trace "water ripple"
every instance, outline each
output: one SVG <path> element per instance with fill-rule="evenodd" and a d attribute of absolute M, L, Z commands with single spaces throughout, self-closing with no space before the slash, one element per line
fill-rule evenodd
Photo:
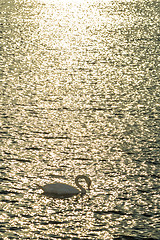
<path fill-rule="evenodd" d="M 18 0 L 13 3 L 9 1 L 0 2 L 2 15 L 1 83 L 0 122 L 0 160 L 1 166 L 0 181 L 1 214 L 0 239 L 84 239 L 100 240 L 123 239 L 159 239 L 159 219 L 160 215 L 159 200 L 160 191 L 159 184 L 159 80 L 158 72 L 159 50 L 159 37 L 158 32 L 159 22 L 158 1 L 151 0 L 147 1 L 78 1 L 30 0 L 22 1 Z M 89 175 L 92 180 L 92 188 L 82 197 L 64 198 L 55 198 L 42 194 L 35 186 L 55 182 L 62 182 L 75 186 L 74 178 L 79 174 Z"/>

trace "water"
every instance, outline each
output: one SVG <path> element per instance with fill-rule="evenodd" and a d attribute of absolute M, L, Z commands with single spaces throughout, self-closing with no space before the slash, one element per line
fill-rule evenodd
<path fill-rule="evenodd" d="M 15 0 L 7 1 L 1 0 L 1 31 L 2 37 L 1 60 L 1 99 L 0 117 L 1 121 L 0 130 L 1 146 L 0 157 L 1 179 L 0 194 L 1 202 L 0 239 L 90 239 L 94 240 L 127 239 L 160 239 L 160 210 L 159 133 L 159 78 L 158 74 L 159 48 L 159 1 L 89 1 Z M 74 185 L 74 179 L 77 174 L 87 174 L 92 180 L 92 188 L 83 198 L 77 197 L 66 199 L 56 199 L 44 196 L 41 191 L 37 189 L 36 184 L 45 184 L 55 181 L 66 182 Z"/>

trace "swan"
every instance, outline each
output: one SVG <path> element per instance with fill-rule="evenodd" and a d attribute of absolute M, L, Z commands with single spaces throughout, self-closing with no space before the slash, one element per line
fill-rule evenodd
<path fill-rule="evenodd" d="M 63 183 L 59 183 L 47 184 L 43 186 L 39 186 L 37 183 L 38 188 L 39 187 L 43 190 L 45 194 L 59 196 L 71 196 L 79 194 L 79 193 L 83 194 L 87 193 L 86 192 L 85 188 L 82 187 L 79 182 L 80 179 L 84 179 L 86 182 L 88 186 L 88 190 L 89 188 L 90 190 L 91 182 L 90 178 L 84 175 L 79 175 L 75 178 L 75 182 L 77 186 L 79 189 L 70 185 Z"/>

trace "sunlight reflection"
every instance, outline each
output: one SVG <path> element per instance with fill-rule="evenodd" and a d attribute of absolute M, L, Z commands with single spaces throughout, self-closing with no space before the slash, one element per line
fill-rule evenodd
<path fill-rule="evenodd" d="M 85 0 L 59 0 L 59 3 L 67 3 L 65 4 L 72 3 L 78 3 L 89 2 Z M 47 3 L 51 4 L 55 2 L 55 0 L 39 0 L 39 2 L 42 2 L 47 4 Z"/>
<path fill-rule="evenodd" d="M 1 188 L 2 230 L 10 238 L 22 239 L 25 235 L 26 239 L 40 239 L 44 237 L 51 239 L 59 238 L 92 239 L 110 239 L 121 234 L 139 233 L 147 228 L 147 233 L 157 233 L 149 226 L 156 226 L 158 207 L 158 188 L 159 175 L 155 158 L 158 152 L 157 129 L 158 110 L 156 108 L 157 99 L 156 94 L 157 80 L 154 75 L 156 71 L 157 53 L 156 26 L 153 21 L 157 19 L 156 12 L 157 6 L 142 4 L 138 0 L 128 5 L 129 0 L 125 1 L 101 0 L 16 0 L 15 6 L 9 8 L 8 3 L 2 4 L 4 21 L 3 26 L 4 37 L 2 37 L 4 48 L 3 56 L 4 64 L 3 104 L 1 114 L 2 121 L 1 128 L 2 151 L 1 158 Z M 83 198 L 74 197 L 70 199 L 55 199 L 41 194 L 42 190 L 37 188 L 36 184 L 42 185 L 58 181 L 75 185 L 74 180 L 75 176 L 84 173 L 92 178 L 92 187 Z M 147 25 L 151 31 L 151 35 L 147 31 Z M 154 7 L 150 12 L 149 6 Z"/>

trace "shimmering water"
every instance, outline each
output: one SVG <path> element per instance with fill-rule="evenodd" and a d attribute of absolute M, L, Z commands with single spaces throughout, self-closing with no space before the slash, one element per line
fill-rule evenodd
<path fill-rule="evenodd" d="M 0 217 L 0 239 L 88 239 L 92 240 L 129 239 L 160 239 L 160 201 L 159 125 L 159 77 L 158 72 L 159 50 L 159 19 L 160 5 L 158 0 L 141 1 L 87 1 L 57 0 L 13 0 L 9 1 L 1 0 L 1 33 L 2 37 L 1 58 L 2 62 L 1 69 L 0 138 L 1 142 L 0 159 L 1 177 L 0 196 L 1 200 Z M 66 182 L 74 185 L 74 179 L 77 174 L 87 174 L 92 180 L 92 189 L 82 198 L 56 199 L 44 196 L 35 184 L 44 184 L 56 181 Z"/>

